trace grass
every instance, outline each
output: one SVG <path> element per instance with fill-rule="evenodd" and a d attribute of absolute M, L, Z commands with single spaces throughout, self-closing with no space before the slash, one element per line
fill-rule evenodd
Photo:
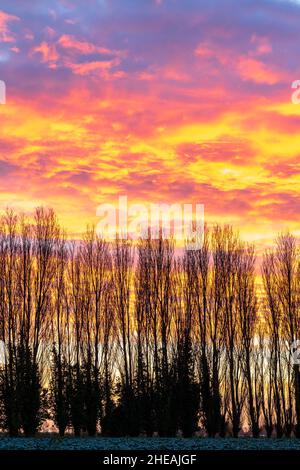
<path fill-rule="evenodd" d="M 27 438 L 23 437 L 13 438 L 2 436 L 0 439 L 0 450 L 87 450 L 169 450 L 173 451 L 178 450 L 196 450 L 194 451 L 208 450 L 214 451 L 223 450 L 300 450 L 300 439 L 294 439 L 240 438 L 236 439 L 230 438 L 193 438 L 189 439 L 179 438 L 106 438 L 102 437 L 88 438 L 90 437 L 76 438 L 67 436 L 63 438 L 55 437 L 47 437 Z"/>

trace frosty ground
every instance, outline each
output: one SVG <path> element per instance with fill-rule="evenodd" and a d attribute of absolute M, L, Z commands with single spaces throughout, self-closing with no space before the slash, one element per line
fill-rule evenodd
<path fill-rule="evenodd" d="M 16 438 L 0 437 L 0 450 L 87 450 L 189 450 L 201 451 L 214 450 L 300 450 L 300 439 L 294 439 L 240 438 L 236 439 L 230 438 L 193 438 L 189 439 L 179 438 L 106 438 L 102 437 L 88 438 L 79 438 L 67 437 L 63 438 L 55 437 L 48 437 L 28 438 L 22 437 Z"/>

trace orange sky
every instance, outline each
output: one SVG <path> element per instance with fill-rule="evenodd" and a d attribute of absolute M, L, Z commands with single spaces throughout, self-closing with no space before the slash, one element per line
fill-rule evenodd
<path fill-rule="evenodd" d="M 26 5 L 21 1 L 3 0 L 0 9 L 0 77 L 7 85 L 7 103 L 0 106 L 0 210 L 10 206 L 26 212 L 41 204 L 53 207 L 71 236 L 76 236 L 90 223 L 97 223 L 96 208 L 101 203 L 116 203 L 119 195 L 127 195 L 129 202 L 153 202 L 204 203 L 206 222 L 230 223 L 239 228 L 242 236 L 262 246 L 269 245 L 277 232 L 290 228 L 296 235 L 300 234 L 299 209 L 300 156 L 300 106 L 291 103 L 291 83 L 300 77 L 299 34 L 300 2 L 284 0 L 214 1 L 145 0 L 33 1 Z"/>

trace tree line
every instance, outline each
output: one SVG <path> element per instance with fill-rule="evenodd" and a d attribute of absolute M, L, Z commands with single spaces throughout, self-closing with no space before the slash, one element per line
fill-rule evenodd
<path fill-rule="evenodd" d="M 80 241 L 69 241 L 62 231 L 52 210 L 37 208 L 33 221 L 8 210 L 0 219 L 0 427 L 12 436 L 23 433 L 27 436 L 34 435 L 47 419 L 52 419 L 62 437 L 69 429 L 76 435 L 134 436 L 145 435 L 175 436 L 180 433 L 188 438 L 201 428 L 208 436 L 238 436 L 243 428 L 248 428 L 255 438 L 264 432 L 268 436 L 300 436 L 300 375 L 298 362 L 292 360 L 291 345 L 300 338 L 300 258 L 296 239 L 289 233 L 278 236 L 274 249 L 265 253 L 258 273 L 254 246 L 244 243 L 230 226 L 214 226 L 205 230 L 201 249 L 177 252 L 171 239 L 141 240 L 135 245 L 129 240 L 117 239 L 110 244 L 89 228 Z"/>

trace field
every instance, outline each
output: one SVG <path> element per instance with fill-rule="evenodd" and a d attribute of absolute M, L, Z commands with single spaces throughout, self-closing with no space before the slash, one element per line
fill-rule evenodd
<path fill-rule="evenodd" d="M 153 450 L 168 450 L 172 451 L 179 450 L 211 451 L 228 450 L 300 450 L 300 440 L 295 439 L 239 438 L 240 439 L 227 438 L 223 439 L 197 438 L 186 439 L 180 438 L 104 438 L 100 437 L 92 438 L 77 438 L 69 437 L 61 438 L 57 437 L 19 438 L 0 437 L 0 450 L 80 450 Z"/>

